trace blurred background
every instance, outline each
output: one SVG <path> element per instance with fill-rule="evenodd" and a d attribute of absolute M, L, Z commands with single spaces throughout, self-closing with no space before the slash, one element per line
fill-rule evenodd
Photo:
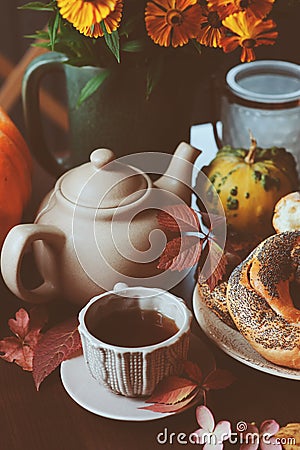
<path fill-rule="evenodd" d="M 34 34 L 35 31 L 43 29 L 47 23 L 48 15 L 39 11 L 20 10 L 17 8 L 27 2 L 23 0 L 1 0 L 0 31 L 0 103 L 10 115 L 26 137 L 26 132 L 24 125 L 21 96 L 21 90 L 22 74 L 34 51 L 31 44 L 34 40 L 24 36 Z M 299 45 L 299 34 L 300 2 L 296 0 L 276 0 L 272 15 L 278 26 L 279 36 L 276 45 L 259 47 L 256 51 L 257 59 L 279 59 L 294 62 L 299 64 L 300 60 Z M 46 78 L 43 83 L 43 97 L 41 101 L 44 106 L 44 120 L 49 146 L 60 149 L 67 145 L 67 115 L 65 107 L 65 97 L 64 80 L 62 75 L 58 74 L 50 80 Z M 204 48 L 203 55 L 203 71 L 199 76 L 199 83 L 198 90 L 193 107 L 193 123 L 202 123 L 211 121 L 212 113 L 212 102 L 210 88 L 210 75 L 214 74 L 221 79 L 229 68 L 239 63 L 240 49 L 226 56 L 221 50 L 209 51 L 207 55 Z M 51 184 L 53 182 L 52 178 L 42 171 L 40 176 Z M 34 184 L 40 184 L 40 177 Z"/>

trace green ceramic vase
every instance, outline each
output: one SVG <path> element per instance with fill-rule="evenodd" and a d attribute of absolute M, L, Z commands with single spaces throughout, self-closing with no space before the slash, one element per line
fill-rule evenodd
<path fill-rule="evenodd" d="M 147 100 L 146 97 L 146 69 L 139 67 L 124 67 L 118 64 L 94 94 L 78 106 L 79 93 L 86 83 L 103 69 L 89 66 L 79 67 L 66 64 L 66 56 L 55 52 L 39 56 L 31 62 L 24 75 L 22 95 L 27 135 L 32 153 L 38 162 L 52 175 L 57 176 L 70 168 L 88 161 L 90 153 L 96 148 L 109 148 L 114 151 L 117 157 L 138 152 L 155 151 L 172 153 L 181 141 L 189 141 L 189 133 L 197 75 L 196 71 L 185 63 L 175 60 L 167 66 L 159 82 Z M 69 136 L 70 155 L 66 160 L 56 156 L 48 147 L 42 127 L 38 96 L 40 81 L 49 72 L 56 70 L 65 71 L 70 131 Z"/>

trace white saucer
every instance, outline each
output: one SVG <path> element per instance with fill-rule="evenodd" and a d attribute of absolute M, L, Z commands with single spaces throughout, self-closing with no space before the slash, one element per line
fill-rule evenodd
<path fill-rule="evenodd" d="M 202 301 L 196 284 L 193 295 L 193 307 L 196 319 L 204 333 L 222 350 L 230 356 L 244 364 L 266 373 L 285 378 L 296 380 L 300 380 L 300 370 L 286 368 L 274 364 L 266 360 L 254 350 L 244 337 L 236 330 L 231 328 L 219 319 Z"/>
<path fill-rule="evenodd" d="M 64 387 L 67 392 L 74 401 L 87 410 L 97 415 L 113 419 L 129 421 L 145 421 L 163 418 L 176 413 L 159 413 L 147 410 L 142 410 L 138 408 L 150 405 L 143 399 L 129 398 L 114 394 L 112 392 L 92 378 L 86 366 L 83 355 L 64 361 L 61 365 L 61 379 Z M 215 368 L 215 361 L 213 356 L 198 337 L 192 335 L 189 356 L 190 359 L 198 363 L 204 374 L 208 373 Z M 195 405 L 192 401 L 185 409 Z"/>

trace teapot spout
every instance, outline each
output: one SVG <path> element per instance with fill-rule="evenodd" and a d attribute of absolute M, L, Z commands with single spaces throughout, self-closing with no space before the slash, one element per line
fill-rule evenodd
<path fill-rule="evenodd" d="M 179 197 L 190 206 L 191 195 L 193 164 L 198 156 L 201 154 L 201 150 L 195 148 L 185 142 L 181 142 L 177 148 L 173 156 L 170 164 L 165 174 L 158 179 L 154 184 L 158 188 L 171 192 Z"/>

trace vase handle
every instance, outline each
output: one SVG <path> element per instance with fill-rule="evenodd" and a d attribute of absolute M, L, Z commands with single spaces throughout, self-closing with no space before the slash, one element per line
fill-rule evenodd
<path fill-rule="evenodd" d="M 48 73 L 54 71 L 63 71 L 63 64 L 68 60 L 65 55 L 55 52 L 49 52 L 34 59 L 28 66 L 23 77 L 22 92 L 23 107 L 25 123 L 30 147 L 32 153 L 40 165 L 48 172 L 56 177 L 62 174 L 65 170 L 63 162 L 57 159 L 47 146 L 43 130 L 39 101 L 39 91 L 41 79 Z"/>

